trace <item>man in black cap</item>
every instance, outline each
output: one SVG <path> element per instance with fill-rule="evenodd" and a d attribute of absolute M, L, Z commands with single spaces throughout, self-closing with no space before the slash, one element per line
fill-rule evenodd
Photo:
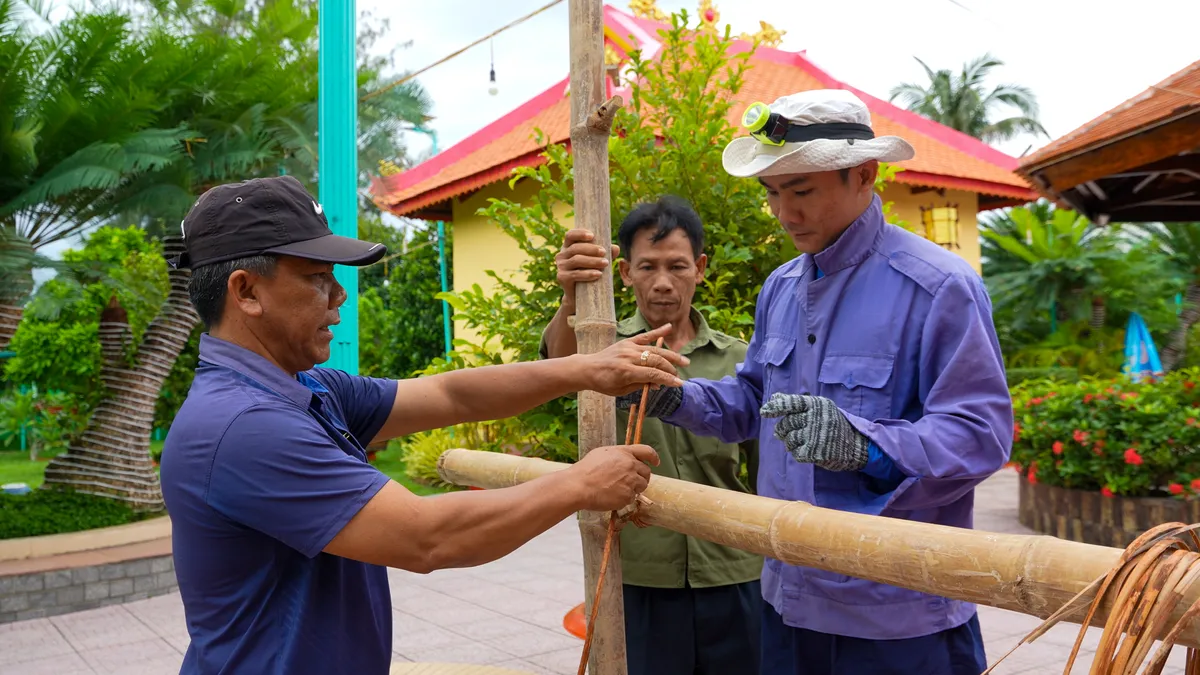
<path fill-rule="evenodd" d="M 366 462 L 364 447 L 376 441 L 457 423 L 509 417 L 568 393 L 588 388 L 615 396 L 651 385 L 680 386 L 674 366 L 687 364 L 687 358 L 651 345 L 670 326 L 618 343 L 598 354 L 464 370 L 404 381 L 359 377 L 315 365 L 328 359 L 339 307 L 348 297 L 333 275 L 334 264 L 369 265 L 386 254 L 383 246 L 332 234 L 320 205 L 294 178 L 283 176 L 216 187 L 202 195 L 182 224 L 186 253 L 178 264 L 192 267 L 191 300 L 205 326 L 194 383 L 165 440 L 161 471 L 164 497 L 172 519 L 175 566 L 191 639 L 181 674 L 387 674 L 392 654 L 391 602 L 386 567 L 426 573 L 441 568 L 477 565 L 502 557 L 576 511 L 620 509 L 645 488 L 657 456 L 648 446 L 601 447 L 567 470 L 506 490 L 455 493 L 426 499 L 416 497 Z"/>

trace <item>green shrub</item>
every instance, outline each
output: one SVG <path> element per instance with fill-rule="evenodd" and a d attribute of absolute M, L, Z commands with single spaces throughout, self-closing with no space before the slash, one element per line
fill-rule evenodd
<path fill-rule="evenodd" d="M 490 422 L 460 424 L 454 427 L 423 432 L 393 441 L 401 446 L 401 456 L 405 465 L 405 474 L 411 479 L 422 484 L 442 488 L 453 487 L 443 481 L 437 473 L 437 461 L 441 454 L 448 449 L 459 448 L 506 453 L 544 458 L 553 461 L 566 461 L 562 458 L 545 452 L 547 445 L 539 438 L 527 433 L 521 420 L 512 418 Z"/>
<path fill-rule="evenodd" d="M 0 540 L 4 539 L 74 532 L 124 524 L 137 520 L 139 516 L 123 504 L 113 500 L 61 490 L 42 488 L 25 495 L 12 495 L 0 493 Z"/>
<path fill-rule="evenodd" d="M 85 431 L 90 410 L 81 397 L 65 392 L 39 392 L 35 389 L 23 392 L 13 388 L 0 398 L 0 448 L 11 450 L 19 449 L 22 430 L 24 426 L 25 441 L 31 457 L 55 455 L 66 450 L 71 443 Z"/>
<path fill-rule="evenodd" d="M 1200 370 L 1191 369 L 1172 372 L 1155 381 L 1133 382 L 1124 378 L 1086 379 L 1077 382 L 1029 381 L 1012 389 L 1015 421 L 1012 459 L 1029 481 L 1075 489 L 1100 491 L 1106 495 L 1191 497 L 1200 493 L 1200 421 Z"/>
<path fill-rule="evenodd" d="M 1010 387 L 1019 385 L 1028 381 L 1041 380 L 1047 380 L 1061 382 L 1077 382 L 1080 378 L 1079 370 L 1072 368 L 1050 367 L 1048 368 L 1007 368 L 1006 373 L 1007 381 Z"/>
<path fill-rule="evenodd" d="M 405 465 L 405 474 L 411 479 L 422 484 L 437 487 L 451 487 L 437 474 L 437 460 L 444 451 L 460 446 L 451 435 L 449 429 L 436 429 L 431 431 L 416 434 L 408 438 L 403 444 L 402 454 Z"/>

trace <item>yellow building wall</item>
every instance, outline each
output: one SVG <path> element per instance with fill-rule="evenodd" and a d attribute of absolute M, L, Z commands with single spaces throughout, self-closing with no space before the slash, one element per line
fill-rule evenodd
<path fill-rule="evenodd" d="M 490 199 L 509 199 L 528 205 L 534 198 L 537 184 L 529 180 L 521 180 L 510 190 L 506 180 L 485 187 L 464 200 L 455 200 L 452 207 L 453 222 L 449 224 L 453 229 L 453 267 L 452 290 L 459 291 L 470 289 L 476 283 L 488 294 L 497 284 L 488 274 L 489 270 L 495 271 L 500 277 L 511 281 L 520 287 L 527 287 L 520 268 L 526 260 L 524 252 L 497 224 L 477 212 L 488 207 Z M 467 340 L 478 345 L 479 333 L 460 320 L 454 320 L 454 338 Z M 570 208 L 560 204 L 555 207 L 560 220 L 570 223 L 566 215 Z"/>
<path fill-rule="evenodd" d="M 476 212 L 487 207 L 490 198 L 507 198 L 526 203 L 533 198 L 537 184 L 527 180 L 519 182 L 511 191 L 506 181 L 488 186 L 461 201 L 456 200 L 453 205 L 453 289 L 457 291 L 468 289 L 477 284 L 487 293 L 494 288 L 495 282 L 486 273 L 490 269 L 522 286 L 520 267 L 525 260 L 524 252 L 496 224 Z M 946 190 L 944 195 L 931 191 L 913 194 L 908 186 L 893 183 L 886 188 L 883 197 L 885 201 L 892 201 L 892 212 L 912 225 L 921 224 L 921 208 L 957 203 L 959 210 L 959 248 L 953 250 L 971 264 L 978 273 L 981 269 L 976 213 L 978 196 L 971 192 Z M 457 319 L 454 323 L 454 338 L 477 342 L 478 333 Z M 558 214 L 569 227 L 565 205 Z"/>
<path fill-rule="evenodd" d="M 957 205 L 959 218 L 958 235 L 958 248 L 951 249 L 965 259 L 977 272 L 981 274 L 981 259 L 977 219 L 978 197 L 977 193 L 954 190 L 945 190 L 943 195 L 933 190 L 913 194 L 909 186 L 891 182 L 884 190 L 882 197 L 884 201 L 892 202 L 891 212 L 897 217 L 904 220 L 918 232 L 923 232 L 920 207 L 928 208 L 938 206 Z"/>

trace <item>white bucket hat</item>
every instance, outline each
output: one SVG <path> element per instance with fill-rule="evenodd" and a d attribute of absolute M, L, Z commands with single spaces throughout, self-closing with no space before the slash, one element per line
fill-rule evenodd
<path fill-rule="evenodd" d="M 810 90 L 779 98 L 764 111 L 762 104 L 753 105 L 747 116 L 760 123 L 759 134 L 773 134 L 776 145 L 755 135 L 736 138 L 728 144 L 723 153 L 723 168 L 732 176 L 747 177 L 822 172 L 854 167 L 870 160 L 893 162 L 911 159 L 916 153 L 908 142 L 896 136 L 874 137 L 869 110 L 862 100 L 848 90 Z"/>

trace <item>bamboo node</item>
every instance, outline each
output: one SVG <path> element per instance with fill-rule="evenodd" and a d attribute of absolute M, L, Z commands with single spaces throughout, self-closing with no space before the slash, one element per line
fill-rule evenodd
<path fill-rule="evenodd" d="M 578 331 L 585 328 L 594 327 L 611 328 L 615 329 L 617 322 L 612 319 L 606 319 L 598 317 L 581 319 L 577 316 L 574 321 L 574 328 Z"/>

